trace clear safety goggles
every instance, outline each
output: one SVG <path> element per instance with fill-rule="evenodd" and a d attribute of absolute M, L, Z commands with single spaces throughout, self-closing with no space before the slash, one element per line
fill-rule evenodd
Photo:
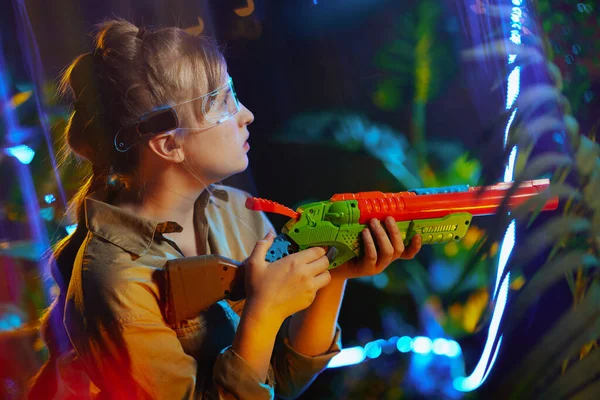
<path fill-rule="evenodd" d="M 226 121 L 235 115 L 240 111 L 241 106 L 234 88 L 232 79 L 230 77 L 226 84 L 205 95 L 173 105 L 159 108 L 142 116 L 139 122 L 133 126 L 120 131 L 115 135 L 114 144 L 117 151 L 126 152 L 144 137 L 150 134 L 156 134 L 171 131 L 176 129 L 200 131 L 205 131 Z M 181 127 L 178 112 L 182 107 L 191 103 L 193 110 L 201 112 L 203 117 L 199 127 Z"/>

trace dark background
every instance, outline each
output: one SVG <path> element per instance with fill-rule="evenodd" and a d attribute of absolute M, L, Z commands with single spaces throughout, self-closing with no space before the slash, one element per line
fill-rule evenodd
<path fill-rule="evenodd" d="M 215 37 L 223 46 L 239 97 L 256 117 L 250 129 L 250 169 L 226 182 L 260 196 L 294 207 L 309 199 L 326 199 L 335 193 L 373 190 L 392 191 L 406 190 L 382 167 L 381 162 L 364 153 L 307 140 L 291 144 L 285 137 L 291 120 L 303 113 L 355 113 L 379 124 L 386 124 L 405 136 L 410 136 L 412 114 L 410 89 L 403 89 L 403 100 L 396 108 L 384 110 L 374 104 L 373 95 L 379 84 L 390 75 L 375 62 L 381 50 L 399 35 L 411 33 L 402 31 L 403 16 L 414 11 L 420 2 L 413 0 L 320 0 L 316 6 L 312 0 L 269 1 L 256 0 L 254 12 L 249 17 L 241 17 L 233 10 L 247 6 L 246 0 L 184 0 L 170 1 L 148 0 L 62 1 L 28 0 L 24 2 L 39 49 L 45 80 L 54 80 L 77 55 L 92 49 L 89 33 L 101 19 L 113 16 L 123 17 L 139 25 L 154 26 L 175 25 L 185 28 L 197 26 L 199 16 L 204 24 L 203 34 Z M 428 100 L 425 137 L 429 143 L 457 143 L 481 163 L 487 176 L 498 179 L 503 169 L 500 138 L 506 122 L 504 114 L 505 85 L 493 86 L 496 80 L 506 74 L 505 60 L 493 60 L 484 66 L 462 60 L 459 52 L 480 42 L 486 30 L 500 29 L 491 22 L 474 18 L 468 11 L 473 1 L 442 1 L 443 18 L 436 28 L 436 40 L 441 40 L 449 55 L 435 72 L 443 76 L 434 95 Z M 344 346 L 365 345 L 361 330 L 367 327 L 373 338 L 383 337 L 384 329 L 380 311 L 388 307 L 397 309 L 409 325 L 419 326 L 418 312 L 411 294 L 384 292 L 360 282 L 350 282 L 340 317 Z M 11 92 L 19 92 L 30 80 L 30 74 L 24 66 L 24 53 L 17 32 L 22 31 L 14 1 L 2 0 L 0 6 L 1 40 L 12 84 Z M 352 372 L 340 370 L 325 370 L 303 398 L 336 398 L 336 389 L 329 384 L 337 379 L 352 379 Z M 595 123 L 599 101 L 595 98 L 583 107 L 578 115 L 584 131 Z M 469 342 L 472 347 L 466 354 L 467 371 L 471 370 L 480 350 L 483 338 L 476 336 Z M 9 188 L 15 179 L 9 168 L 1 166 L 2 187 Z M 600 74 L 597 67 L 590 68 L 591 91 L 597 91 Z M 406 356 L 396 353 L 380 363 L 403 364 Z M 400 86 L 410 88 L 412 76 L 406 73 Z M 285 220 L 274 215 L 272 219 L 278 229 Z M 0 187 L 0 200 L 8 201 L 8 193 Z M 3 221 L 5 232 L 18 231 Z M 444 162 L 439 160 L 438 167 L 443 170 Z M 426 249 L 420 257 L 427 259 Z"/>

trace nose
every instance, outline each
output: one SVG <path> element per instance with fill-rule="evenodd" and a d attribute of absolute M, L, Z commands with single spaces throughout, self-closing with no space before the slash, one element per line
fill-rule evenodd
<path fill-rule="evenodd" d="M 254 120 L 254 114 L 240 102 L 240 106 L 241 108 L 238 114 L 238 121 L 241 127 L 248 125 L 250 125 Z"/>

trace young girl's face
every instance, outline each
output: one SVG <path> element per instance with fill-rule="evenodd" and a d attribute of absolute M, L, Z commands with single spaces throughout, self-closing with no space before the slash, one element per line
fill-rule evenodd
<path fill-rule="evenodd" d="M 204 184 L 209 184 L 220 181 L 230 176 L 243 171 L 247 168 L 249 146 L 247 142 L 249 135 L 247 126 L 253 122 L 254 116 L 243 104 L 239 103 L 239 111 L 223 122 L 206 130 L 196 131 L 192 130 L 185 133 L 183 145 L 187 167 L 191 169 L 194 174 L 201 178 Z M 207 121 L 198 121 L 200 126 Z"/>

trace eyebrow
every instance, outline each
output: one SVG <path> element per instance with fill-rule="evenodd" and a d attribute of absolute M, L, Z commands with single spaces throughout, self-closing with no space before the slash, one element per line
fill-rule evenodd
<path fill-rule="evenodd" d="M 228 95 L 232 92 L 231 88 L 230 87 L 225 90 L 223 90 L 217 94 L 217 97 L 224 97 Z"/>

